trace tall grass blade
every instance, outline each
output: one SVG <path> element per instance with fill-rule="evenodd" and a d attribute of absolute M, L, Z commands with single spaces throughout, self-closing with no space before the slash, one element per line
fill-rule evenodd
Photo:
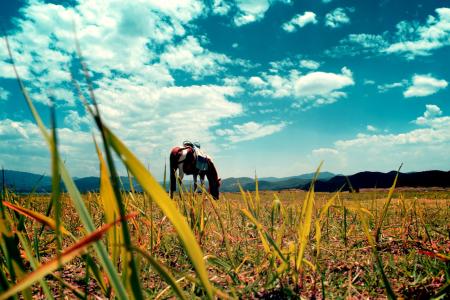
<path fill-rule="evenodd" d="M 362 227 L 370 245 L 375 259 L 377 268 L 379 271 L 386 291 L 388 298 L 392 300 L 397 298 L 385 273 L 384 270 L 381 258 L 377 250 L 375 242 L 372 235 L 371 235 L 369 231 L 369 227 L 367 219 L 366 214 L 363 210 L 359 211 L 359 215 Z"/>
<path fill-rule="evenodd" d="M 378 243 L 380 240 L 381 233 L 382 227 L 384 220 L 386 217 L 388 210 L 397 182 L 400 170 L 402 166 L 402 164 L 401 164 L 397 172 L 393 183 L 389 191 L 387 199 L 383 207 L 382 213 L 378 221 L 375 233 L 375 241 Z"/>
<path fill-rule="evenodd" d="M 120 218 L 120 213 L 115 196 L 112 185 L 109 179 L 110 177 L 107 167 L 101 152 L 94 138 L 94 142 L 100 164 L 100 193 L 99 198 L 100 198 L 105 217 L 106 223 L 110 223 L 115 221 L 119 216 Z M 107 233 L 110 252 L 115 266 L 118 262 L 117 249 L 117 245 L 123 244 L 123 239 L 122 232 L 118 226 L 115 226 L 115 228 Z M 119 251 L 123 253 L 122 248 L 119 248 Z M 123 259 L 124 259 L 124 255 L 121 255 Z M 125 263 L 125 260 L 121 261 Z"/>
<path fill-rule="evenodd" d="M 184 294 L 183 291 L 178 284 L 177 281 L 170 271 L 161 263 L 156 259 L 152 256 L 143 250 L 139 248 L 132 248 L 136 251 L 149 261 L 149 262 L 153 268 L 164 280 L 173 290 L 174 292 L 180 299 L 187 300 L 187 299 Z"/>
<path fill-rule="evenodd" d="M 295 265 L 297 271 L 301 271 L 302 266 L 301 265 L 304 260 L 304 255 L 309 238 L 311 227 L 315 195 L 314 190 L 314 186 L 321 169 L 323 163 L 322 161 L 317 169 L 313 179 L 312 179 L 310 187 L 303 204 L 300 220 L 298 228 L 298 239 L 297 256 Z"/>
<path fill-rule="evenodd" d="M 59 159 L 59 171 L 66 188 L 72 199 L 75 207 L 83 224 L 88 233 L 94 232 L 95 228 L 93 221 L 84 203 L 80 193 L 60 158 Z M 108 256 L 106 249 L 101 241 L 98 241 L 93 245 L 99 257 L 101 263 L 105 269 L 117 294 L 118 297 L 122 299 L 128 299 L 126 292 L 112 263 Z M 52 142 L 51 138 L 36 109 L 17 71 L 7 37 L 5 35 L 5 40 L 9 56 L 22 93 L 36 123 L 49 148 Z"/>
<path fill-rule="evenodd" d="M 91 78 L 84 60 L 76 33 L 75 24 L 74 25 L 74 33 L 77 53 L 88 88 L 89 94 L 94 107 L 95 111 L 89 110 L 101 134 L 104 145 L 104 149 L 110 174 L 110 178 L 115 196 L 117 205 L 119 209 L 123 236 L 125 248 L 127 252 L 126 261 L 123 262 L 125 270 L 123 277 L 128 287 L 131 287 L 131 290 L 135 299 L 143 299 L 142 289 L 140 285 L 139 271 L 135 260 L 131 252 L 132 245 L 131 238 L 128 226 L 124 219 L 126 213 L 126 209 L 123 202 L 119 184 L 120 178 L 117 173 L 110 149 L 110 145 L 108 140 L 105 136 L 104 127 L 96 99 Z M 130 267 L 130 273 L 128 273 L 128 267 Z"/>
<path fill-rule="evenodd" d="M 36 221 L 56 231 L 57 227 L 56 222 L 55 220 L 42 214 L 20 206 L 6 201 L 2 201 L 3 205 L 26 217 L 27 217 Z M 61 225 L 60 224 L 59 229 L 62 233 L 71 236 L 73 235 Z"/>
<path fill-rule="evenodd" d="M 203 260 L 203 254 L 196 240 L 185 219 L 180 213 L 174 203 L 160 185 L 146 169 L 142 164 L 118 138 L 105 126 L 104 128 L 105 136 L 112 147 L 145 191 L 161 209 L 171 222 L 177 232 L 179 237 L 183 244 L 186 251 L 192 262 L 202 284 L 209 298 L 213 298 L 213 291 L 211 283 L 209 281 L 206 266 Z"/>
<path fill-rule="evenodd" d="M 61 255 L 38 267 L 36 270 L 29 274 L 4 293 L 0 295 L 0 300 L 6 299 L 29 287 L 35 282 L 59 268 L 61 264 L 64 264 L 70 261 L 74 258 L 82 253 L 92 244 L 100 239 L 109 229 L 113 227 L 115 223 L 122 221 L 120 219 L 116 222 L 107 224 L 96 230 L 78 241 L 78 242 L 64 250 Z M 126 219 L 134 217 L 138 214 L 129 214 Z"/>

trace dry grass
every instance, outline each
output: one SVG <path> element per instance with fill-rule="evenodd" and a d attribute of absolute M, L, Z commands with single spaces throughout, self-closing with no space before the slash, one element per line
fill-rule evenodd
<path fill-rule="evenodd" d="M 321 225 L 320 257 L 316 258 L 315 228 L 311 231 L 305 257 L 313 266 L 306 265 L 299 276 L 295 276 L 294 265 L 280 272 L 281 260 L 270 252 L 265 251 L 256 227 L 240 210 L 247 207 L 240 193 L 225 193 L 220 201 L 214 202 L 225 230 L 226 236 L 222 234 L 219 220 L 211 205 L 210 201 L 201 196 L 184 194 L 184 201 L 177 199 L 178 208 L 184 212 L 208 263 L 209 280 L 230 296 L 248 298 L 292 296 L 339 298 L 356 297 L 376 298 L 385 296 L 382 280 L 377 273 L 371 249 L 363 232 L 355 207 L 359 206 L 371 212 L 369 221 L 372 231 L 383 207 L 387 191 L 370 190 L 357 194 L 342 193 L 330 207 Z M 442 253 L 446 258 L 450 252 L 449 233 L 450 191 L 407 190 L 395 193 L 382 228 L 382 236 L 377 248 L 382 260 L 385 272 L 394 291 L 397 296 L 420 298 L 437 293 L 449 279 L 448 261 L 437 255 Z M 124 194 L 130 212 L 135 206 L 142 209 L 141 215 L 129 224 L 134 245 L 150 253 L 173 271 L 177 278 L 190 277 L 195 278 L 195 273 L 172 225 L 148 198 L 141 194 Z M 297 233 L 302 205 L 306 195 L 304 191 L 262 192 L 260 194 L 261 204 L 258 220 L 274 241 L 278 240 L 281 252 L 288 256 L 290 245 L 297 243 Z M 92 276 L 86 278 L 86 263 L 81 259 L 75 259 L 58 272 L 64 280 L 78 289 L 103 298 L 104 294 Z M 147 297 L 155 297 L 168 286 L 144 259 L 139 262 L 141 285 Z M 62 195 L 62 218 L 65 228 L 81 239 L 84 234 L 80 221 L 69 197 Z M 40 261 L 45 262 L 56 254 L 56 245 L 53 231 L 46 231 L 39 239 L 34 241 L 38 245 Z M 103 224 L 104 215 L 98 194 L 88 194 L 83 197 L 97 228 Z M 29 197 L 17 197 L 18 203 L 28 202 L 31 209 L 44 213 L 50 199 L 46 196 L 36 195 Z M 318 218 L 321 209 L 332 195 L 327 193 L 316 193 L 313 218 Z M 202 290 L 193 282 L 183 278 L 179 283 L 182 288 L 193 295 L 202 296 Z M 31 242 L 41 225 L 26 219 L 25 225 Z M 272 216 L 274 194 L 280 199 L 283 213 Z M 56 294 L 58 284 L 49 276 L 48 281 Z M 62 248 L 68 247 L 73 241 L 65 237 Z M 227 254 L 224 239 L 228 240 L 231 259 Z M 35 297 L 40 293 L 37 284 L 33 290 Z M 70 289 L 64 288 L 63 292 L 74 296 Z M 172 295 L 170 288 L 161 297 Z M 203 209 L 203 224 L 199 218 Z"/>

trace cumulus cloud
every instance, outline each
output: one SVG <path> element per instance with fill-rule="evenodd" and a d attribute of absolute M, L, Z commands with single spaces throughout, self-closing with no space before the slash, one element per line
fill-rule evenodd
<path fill-rule="evenodd" d="M 50 157 L 48 148 L 43 139 L 37 126 L 33 123 L 29 121 L 17 121 L 9 119 L 0 120 L 0 138 L 2 141 L 2 147 L 0 147 L 0 164 L 7 168 L 41 174 L 50 168 Z M 60 155 L 70 170 L 74 170 L 77 175 L 83 175 L 90 174 L 98 176 L 98 162 L 92 141 L 92 135 L 88 132 L 75 131 L 67 128 L 57 129 L 58 140 Z"/>
<path fill-rule="evenodd" d="M 222 0 L 214 0 L 212 4 L 212 10 L 214 14 L 221 15 L 227 15 L 232 7 L 230 3 L 228 1 Z"/>
<path fill-rule="evenodd" d="M 361 133 L 357 134 L 355 138 L 337 140 L 330 149 L 336 150 L 339 154 L 339 160 L 335 161 L 331 159 L 325 163 L 333 169 L 345 169 L 359 171 L 362 169 L 354 169 L 353 165 L 366 170 L 382 170 L 386 171 L 394 169 L 403 162 L 406 170 L 410 166 L 414 166 L 415 170 L 432 168 L 441 169 L 450 163 L 450 156 L 447 150 L 450 145 L 450 116 L 444 116 L 440 108 L 435 105 L 427 105 L 424 114 L 412 122 L 421 127 L 404 132 L 384 134 L 365 134 Z"/>
<path fill-rule="evenodd" d="M 169 45 L 164 53 L 161 55 L 160 60 L 162 63 L 167 65 L 170 69 L 181 70 L 185 71 L 191 74 L 196 78 L 208 75 L 216 74 L 225 69 L 223 65 L 231 63 L 231 59 L 225 55 L 211 52 L 201 46 L 199 40 L 192 36 L 187 36 L 179 45 Z"/>
<path fill-rule="evenodd" d="M 220 125 L 223 120 L 240 115 L 243 111 L 243 106 L 232 100 L 243 92 L 238 81 L 218 80 L 214 83 L 177 86 L 172 74 L 176 71 L 184 71 L 189 78 L 199 78 L 219 72 L 229 64 L 235 62 L 225 55 L 207 50 L 204 39 L 192 35 L 190 23 L 204 13 L 204 2 L 195 0 L 153 1 L 131 2 L 115 0 L 103 2 L 81 0 L 74 6 L 65 6 L 31 0 L 22 10 L 15 30 L 9 37 L 20 74 L 24 79 L 34 101 L 47 102 L 47 95 L 55 98 L 63 116 L 64 127 L 60 134 L 81 141 L 61 149 L 73 149 L 73 154 L 64 152 L 67 157 L 84 157 L 86 146 L 81 143 L 92 144 L 91 134 L 87 132 L 89 122 L 72 90 L 69 70 L 77 65 L 73 38 L 72 19 L 77 25 L 77 33 L 84 57 L 95 81 L 94 88 L 104 120 L 143 161 L 154 167 L 158 177 L 166 150 L 187 138 L 199 140 L 211 153 L 217 150 L 214 146 L 215 135 L 212 128 Z M 0 77 L 13 78 L 5 47 L 0 47 Z M 87 163 L 72 164 L 74 175 L 86 174 Z M 32 137 L 27 128 L 20 126 L 13 130 L 27 132 L 31 141 Z M 25 159 L 21 152 L 17 150 L 17 163 Z M 93 159 L 92 170 L 98 168 L 97 163 Z"/>
<path fill-rule="evenodd" d="M 249 0 L 251 1 L 243 0 L 236 0 L 236 5 L 239 11 L 235 17 L 234 22 L 236 26 L 240 26 L 260 20 L 263 18 L 266 12 L 270 8 L 270 4 L 269 0 Z"/>
<path fill-rule="evenodd" d="M 365 56 L 379 55 L 381 51 L 387 47 L 389 43 L 383 35 L 369 34 L 362 33 L 360 34 L 350 34 L 345 38 L 339 41 L 339 45 L 325 51 L 325 55 L 326 54 L 331 57 L 339 57 L 348 56 L 367 55 Z"/>
<path fill-rule="evenodd" d="M 322 72 L 313 72 L 308 74 L 304 76 L 299 77 L 295 83 L 295 92 L 297 96 L 315 96 L 328 95 L 334 91 L 341 89 L 344 87 L 354 84 L 352 73 L 348 68 L 344 67 L 341 71 L 343 73 L 339 74 Z"/>
<path fill-rule="evenodd" d="M 418 26 L 416 22 L 401 21 L 397 26 L 396 41 L 391 44 L 386 48 L 383 51 L 387 53 L 394 53 L 403 55 L 409 59 L 413 59 L 417 56 L 425 56 L 430 55 L 432 51 L 446 46 L 450 45 L 450 8 L 443 7 L 435 10 L 437 16 L 428 16 L 426 23 Z"/>
<path fill-rule="evenodd" d="M 308 24 L 315 24 L 317 23 L 316 14 L 313 12 L 307 11 L 302 14 L 298 14 L 294 16 L 291 20 L 287 22 L 282 25 L 283 30 L 287 31 L 288 32 L 293 32 L 297 30 L 297 28 L 301 28 L 307 25 Z"/>
<path fill-rule="evenodd" d="M 148 63 L 156 57 L 152 48 L 168 43 L 176 36 L 183 36 L 185 32 L 185 25 L 202 13 L 202 3 L 197 1 L 146 2 L 134 3 L 118 1 L 103 2 L 81 1 L 73 7 L 33 1 L 23 8 L 17 30 L 10 37 L 10 42 L 20 74 L 27 82 L 32 94 L 38 95 L 48 90 L 66 89 L 66 93 L 72 93 L 69 70 L 74 56 L 74 41 L 72 23 L 74 19 L 77 26 L 77 33 L 83 53 L 91 70 L 102 76 L 110 77 L 113 72 L 117 75 L 142 77 L 146 82 L 151 75 L 152 80 L 169 83 L 173 81 L 169 72 L 155 64 Z M 0 76 L 8 78 L 15 77 L 9 64 L 5 47 L 0 47 L 0 71 Z M 60 99 L 73 105 L 70 100 Z"/>
<path fill-rule="evenodd" d="M 403 94 L 405 98 L 416 97 L 423 97 L 431 95 L 437 93 L 438 91 L 447 87 L 448 83 L 446 80 L 441 79 L 437 79 L 429 75 L 414 75 L 412 79 L 412 83 Z"/>
<path fill-rule="evenodd" d="M 216 134 L 224 137 L 232 143 L 252 140 L 266 136 L 271 135 L 282 130 L 287 124 L 283 122 L 276 124 L 263 124 L 251 121 L 243 124 L 239 124 L 233 125 L 232 129 L 220 129 L 216 130 Z"/>
<path fill-rule="evenodd" d="M 90 119 L 88 115 L 80 116 L 79 112 L 75 110 L 71 110 L 67 112 L 63 122 L 64 124 L 67 128 L 71 128 L 76 131 L 80 131 L 82 126 L 89 126 L 90 124 Z"/>
<path fill-rule="evenodd" d="M 369 124 L 369 125 L 366 126 L 366 129 L 371 132 L 375 132 L 379 130 L 374 126 Z"/>
<path fill-rule="evenodd" d="M 347 14 L 347 12 L 352 12 L 355 10 L 352 8 L 342 8 L 340 7 L 335 9 L 329 13 L 326 14 L 325 19 L 325 26 L 327 26 L 333 28 L 337 28 L 350 23 L 350 19 Z"/>
<path fill-rule="evenodd" d="M 269 9 L 273 5 L 279 2 L 289 4 L 291 3 L 291 0 L 236 0 L 232 1 L 226 0 L 213 0 L 210 6 L 211 10 L 213 14 L 223 16 L 231 14 L 235 14 L 232 17 L 235 25 L 239 27 L 248 24 L 262 20 Z"/>
<path fill-rule="evenodd" d="M 292 105 L 295 108 L 305 109 L 333 103 L 348 95 L 341 90 L 346 87 L 354 85 L 353 74 L 347 67 L 341 68 L 341 73 L 336 73 L 316 71 L 303 75 L 295 69 L 291 69 L 285 77 L 277 74 L 269 74 L 263 73 L 261 81 L 265 83 L 264 85 L 253 85 L 254 93 L 266 97 L 277 98 L 292 97 L 294 101 Z"/>
<path fill-rule="evenodd" d="M 254 87 L 262 87 L 266 85 L 267 83 L 259 77 L 257 76 L 252 76 L 248 81 L 249 84 Z"/>
<path fill-rule="evenodd" d="M 437 105 L 427 104 L 426 106 L 426 110 L 423 115 L 419 117 L 413 122 L 419 125 L 426 125 L 433 121 L 434 120 L 442 120 L 436 117 L 438 117 L 442 115 L 442 111 L 441 110 Z"/>
<path fill-rule="evenodd" d="M 308 69 L 315 70 L 319 68 L 320 67 L 320 63 L 316 61 L 312 60 L 301 60 L 300 63 L 300 67 Z"/>
<path fill-rule="evenodd" d="M 429 15 L 425 23 L 421 26 L 419 21 L 401 21 L 396 26 L 396 32 L 392 33 L 387 31 L 380 34 L 369 34 L 365 33 L 351 34 L 339 42 L 339 45 L 325 51 L 326 54 L 332 57 L 352 56 L 361 55 L 369 56 L 378 55 L 396 54 L 401 55 L 410 60 L 418 56 L 430 56 L 433 51 L 450 45 L 450 8 L 443 7 L 435 10 L 436 15 Z M 330 26 L 339 25 L 340 23 L 329 22 Z M 345 20 L 344 16 L 341 20 Z"/>

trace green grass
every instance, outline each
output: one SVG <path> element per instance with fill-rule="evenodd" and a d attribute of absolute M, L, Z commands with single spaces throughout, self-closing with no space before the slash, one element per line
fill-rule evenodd
<path fill-rule="evenodd" d="M 205 197 L 185 194 L 185 204 L 178 197 L 175 201 L 177 208 L 186 207 L 188 221 L 200 207 L 204 210 L 204 218 L 208 220 L 201 230 L 197 222 L 188 222 L 190 227 L 203 252 L 209 280 L 214 288 L 231 297 L 252 297 L 273 294 L 312 296 L 320 297 L 324 293 L 328 298 L 345 297 L 377 297 L 386 295 L 382 278 L 377 268 L 377 262 L 354 207 L 357 205 L 368 210 L 372 215 L 366 214 L 370 233 L 375 237 L 376 231 L 373 207 L 381 214 L 386 200 L 382 191 L 368 191 L 357 194 L 342 193 L 339 197 L 346 207 L 347 229 L 347 246 L 342 238 L 344 211 L 339 202 L 331 205 L 321 221 L 321 231 L 320 256 L 316 257 L 317 252 L 315 236 L 316 227 L 312 226 L 304 256 L 311 264 L 304 264 L 301 274 L 297 272 L 294 253 L 288 250 L 298 244 L 298 228 L 300 224 L 301 208 L 307 193 L 299 191 L 285 191 L 276 194 L 284 211 L 273 221 L 273 193 L 262 191 L 260 195 L 260 215 L 258 219 L 258 227 L 241 212 L 247 207 L 240 193 L 228 193 L 224 195 L 227 200 L 212 202 Z M 442 254 L 448 257 L 448 217 L 450 213 L 450 191 L 422 191 L 412 190 L 394 193 L 381 230 L 380 240 L 376 245 L 377 252 L 381 259 L 383 269 L 395 295 L 406 297 L 437 294 L 449 279 L 450 273 L 447 262 L 428 252 Z M 140 249 L 156 260 L 151 261 L 139 255 L 138 263 L 140 283 L 144 297 L 153 297 L 163 292 L 162 298 L 175 294 L 166 281 L 177 281 L 178 287 L 186 295 L 203 297 L 205 292 L 197 277 L 184 245 L 179 239 L 175 229 L 159 208 L 146 209 L 129 224 L 133 247 Z M 24 219 L 22 234 L 31 247 L 27 250 L 36 255 L 34 249 L 38 249 L 41 264 L 49 260 L 57 254 L 57 242 L 54 230 L 46 229 L 36 241 L 32 238 L 40 229 L 40 224 L 31 219 Z M 60 196 L 62 223 L 78 240 L 85 235 L 80 231 L 81 221 L 69 195 L 64 193 Z M 65 264 L 55 275 L 60 276 L 68 283 L 82 291 L 86 288 L 81 278 L 85 275 L 86 267 L 84 260 L 76 259 Z M 8 194 L 9 201 L 27 205 L 34 211 L 44 213 L 50 200 L 48 196 L 31 195 L 31 201 L 27 201 L 28 197 Z M 82 196 L 90 211 L 95 227 L 100 227 L 104 222 L 104 212 L 96 194 L 87 194 Z M 320 220 L 321 209 L 334 194 L 316 193 L 313 221 Z M 104 297 L 106 291 L 112 289 L 109 282 L 104 290 L 90 270 L 88 283 L 92 293 Z M 46 276 L 43 280 L 55 294 L 60 288 L 65 293 L 74 296 L 73 292 L 58 283 L 53 277 Z M 128 202 L 127 212 L 133 211 L 132 203 L 142 208 L 141 202 L 150 200 L 141 194 L 136 194 Z M 18 226 L 20 218 L 7 208 L 5 212 L 12 226 Z M 268 242 L 270 253 L 264 250 L 259 230 L 267 234 L 266 239 L 271 238 L 275 244 Z M 14 282 L 2 259 L 3 275 L 11 286 Z M 32 287 L 32 294 L 43 294 L 42 283 L 36 282 Z M 66 248 L 73 244 L 73 239 L 66 235 L 62 239 L 62 249 Z M 102 274 L 105 270 L 98 262 L 95 251 L 88 251 Z M 279 251 L 290 262 L 290 266 L 281 268 L 283 261 L 276 252 Z M 25 274 L 31 272 L 33 268 L 27 263 L 28 259 L 23 262 Z M 161 264 L 171 277 L 164 277 L 156 264 Z M 196 201 L 188 201 L 189 197 L 197 197 Z M 116 269 L 121 275 L 120 262 Z M 293 216 L 289 217 L 288 211 L 293 211 Z M 403 207 L 403 201 L 407 208 L 406 213 Z M 424 223 L 428 225 L 428 235 Z"/>

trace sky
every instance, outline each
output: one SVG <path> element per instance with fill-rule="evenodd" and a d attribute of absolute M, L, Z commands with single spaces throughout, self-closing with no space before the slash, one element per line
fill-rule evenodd
<path fill-rule="evenodd" d="M 71 81 L 72 75 L 86 94 L 86 83 L 80 71 L 80 62 L 75 50 L 74 24 L 84 58 L 94 82 L 94 91 L 105 123 L 121 138 L 157 178 L 161 178 L 170 149 L 186 140 L 197 141 L 213 159 L 221 177 L 258 176 L 287 176 L 313 172 L 323 159 L 323 169 L 344 175 L 366 170 L 383 172 L 397 169 L 402 162 L 404 172 L 435 169 L 450 170 L 450 0 L 391 0 L 369 1 L 331 0 L 213 0 L 209 1 L 181 0 L 92 1 L 84 0 L 51 1 L 35 0 L 1 2 L 0 22 L 7 34 L 19 73 L 46 125 L 50 125 L 50 103 L 54 102 L 60 153 L 71 174 L 78 177 L 100 175 L 93 140 L 96 130 Z M 50 174 L 49 152 L 20 93 L 3 39 L 0 44 L 0 165 L 7 169 Z"/>

